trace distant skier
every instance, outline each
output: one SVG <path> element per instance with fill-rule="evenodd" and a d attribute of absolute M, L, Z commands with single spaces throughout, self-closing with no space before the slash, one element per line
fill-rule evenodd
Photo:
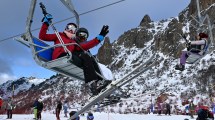
<path fill-rule="evenodd" d="M 1 109 L 3 105 L 3 100 L 1 96 L 0 98 L 0 109 Z"/>
<path fill-rule="evenodd" d="M 34 101 L 33 105 L 34 117 L 34 119 L 37 119 L 37 115 L 38 111 L 37 106 L 38 108 L 38 98 Z"/>
<path fill-rule="evenodd" d="M 188 51 L 182 51 L 182 53 L 180 57 L 180 64 L 176 65 L 175 69 L 178 70 L 183 71 L 185 68 L 186 59 L 189 57 L 190 53 L 195 54 L 200 56 L 204 54 L 203 48 L 204 50 L 207 44 L 208 35 L 204 33 L 199 33 L 196 37 L 196 41 L 192 41 L 188 40 L 187 45 L 188 43 L 187 48 Z M 185 36 L 184 38 L 186 39 Z"/>
<path fill-rule="evenodd" d="M 38 100 L 37 111 L 37 117 L 38 119 L 36 120 L 41 120 L 41 116 L 42 118 L 41 114 L 43 109 L 43 106 L 42 99 L 40 99 Z"/>
<path fill-rule="evenodd" d="M 60 100 L 57 101 L 56 112 L 56 116 L 57 120 L 60 120 L 60 112 L 62 109 L 62 104 Z"/>
<path fill-rule="evenodd" d="M 69 105 L 67 99 L 65 102 L 64 100 L 63 108 L 65 116 L 63 117 L 69 117 L 67 116 Z"/>
<path fill-rule="evenodd" d="M 12 110 L 16 109 L 15 108 L 15 105 L 11 97 L 8 97 L 8 99 L 6 105 L 7 115 L 7 119 L 12 119 Z"/>
<path fill-rule="evenodd" d="M 168 115 L 166 114 L 171 115 L 171 107 L 169 102 L 166 102 L 166 111 L 165 115 Z"/>
<path fill-rule="evenodd" d="M 191 101 L 189 105 L 190 115 L 192 119 L 195 117 L 193 116 L 195 113 L 195 106 L 192 100 Z"/>

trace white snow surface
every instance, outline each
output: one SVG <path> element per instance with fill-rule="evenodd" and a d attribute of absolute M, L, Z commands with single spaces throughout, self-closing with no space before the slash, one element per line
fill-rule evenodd
<path fill-rule="evenodd" d="M 109 113 L 111 114 L 105 113 L 101 113 L 98 112 L 94 113 L 94 120 L 184 120 L 186 118 L 190 119 L 190 116 L 182 115 L 170 115 L 172 116 L 161 114 L 163 115 L 159 116 L 156 114 L 145 114 L 141 115 L 135 114 L 117 114 Z M 33 114 L 14 114 L 12 119 L 15 120 L 33 120 Z M 48 113 L 44 113 L 43 111 L 42 116 L 42 120 L 54 120 L 56 119 L 55 114 Z M 61 120 L 68 120 L 68 118 L 64 117 L 64 114 L 61 114 L 60 117 Z M 5 120 L 6 116 L 6 114 L 4 115 L 0 115 L 0 120 Z M 80 116 L 80 120 L 87 120 L 86 117 L 87 116 L 85 113 L 85 116 Z M 195 118 L 198 116 L 194 116 Z"/>

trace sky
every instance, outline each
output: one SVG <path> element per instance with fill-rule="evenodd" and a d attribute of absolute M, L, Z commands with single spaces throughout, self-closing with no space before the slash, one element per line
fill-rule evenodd
<path fill-rule="evenodd" d="M 102 113 L 96 112 L 97 113 L 93 113 L 94 117 L 94 120 L 179 120 L 190 119 L 190 116 L 186 115 L 170 115 L 172 116 L 166 115 L 162 114 L 164 115 L 159 116 L 156 114 L 141 114 L 143 115 L 135 114 L 117 114 L 109 113 L 111 114 L 106 113 Z M 19 120 L 23 120 L 23 117 L 26 120 L 31 120 L 33 118 L 33 114 L 28 114 L 16 115 L 17 114 L 13 115 L 13 119 Z M 42 120 L 54 120 L 56 118 L 54 114 L 53 114 L 42 112 Z M 61 120 L 68 120 L 68 118 L 65 118 L 63 112 L 61 112 L 60 116 Z M 80 120 L 87 120 L 86 117 L 87 116 L 85 113 L 85 116 L 80 116 Z M 6 115 L 0 115 L 0 120 L 1 120 L 1 117 L 6 118 Z M 195 118 L 197 118 L 196 114 L 194 117 Z"/>
<path fill-rule="evenodd" d="M 56 73 L 41 67 L 35 63 L 33 59 L 31 54 L 31 50 L 14 40 L 12 36 L 16 36 L 25 32 L 25 24 L 28 14 L 29 7 L 30 5 L 30 1 L 22 0 L 17 1 L 11 0 L 2 0 L 0 6 L 0 14 L 1 18 L 0 25 L 1 26 L 0 31 L 0 84 L 8 80 L 16 79 L 24 76 L 27 77 L 33 76 L 39 78 L 48 78 Z M 80 16 L 80 26 L 88 29 L 90 33 L 89 39 L 92 39 L 98 35 L 103 25 L 109 25 L 109 31 L 108 35 L 111 41 L 117 40 L 119 36 L 123 34 L 126 31 L 138 27 L 143 17 L 147 14 L 151 17 L 151 20 L 155 21 L 159 21 L 163 19 L 167 19 L 171 17 L 176 17 L 181 11 L 187 7 L 191 0 L 180 1 L 176 0 L 126 0 L 124 1 L 105 8 Z M 53 18 L 53 22 L 57 22 L 68 18 L 73 16 L 65 6 L 58 0 L 47 1 L 37 0 L 37 4 L 33 21 L 32 29 L 36 29 L 41 27 L 41 20 L 43 16 L 41 10 L 39 6 L 39 2 L 43 2 L 46 7 L 48 13 L 52 14 Z M 103 1 L 99 0 L 92 0 L 88 1 L 84 0 L 72 0 L 74 6 L 77 12 L 80 14 L 97 8 L 103 6 L 119 1 L 120 0 L 107 0 Z M 59 32 L 63 31 L 67 23 L 71 22 L 75 22 L 75 19 L 71 19 L 54 25 Z M 96 54 L 98 49 L 101 45 L 99 45 L 90 50 L 94 54 Z M 38 36 L 39 30 L 32 32 L 34 36 Z M 49 32 L 52 33 L 53 32 L 50 28 Z M 9 37 L 11 39 L 4 40 Z"/>

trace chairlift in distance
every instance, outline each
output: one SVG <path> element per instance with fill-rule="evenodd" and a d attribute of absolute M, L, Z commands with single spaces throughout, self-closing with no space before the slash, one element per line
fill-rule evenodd
<path fill-rule="evenodd" d="M 196 0 L 197 8 L 198 20 L 196 19 L 192 16 L 191 16 L 198 24 L 198 26 L 195 26 L 191 24 L 193 27 L 197 29 L 197 33 L 203 32 L 207 32 L 209 37 L 206 41 L 206 43 L 204 47 L 201 52 L 203 53 L 202 55 L 198 54 L 195 54 L 190 51 L 194 50 L 192 49 L 188 51 L 189 56 L 186 60 L 186 63 L 191 64 L 193 64 L 200 60 L 206 55 L 207 55 L 207 54 L 213 46 L 213 36 L 212 29 L 214 28 L 214 24 L 212 25 L 210 21 L 210 18 L 207 13 L 205 16 L 202 16 L 201 14 L 199 4 L 199 0 Z M 208 24 L 203 24 L 206 22 Z M 204 28 L 205 27 L 207 28 Z"/>

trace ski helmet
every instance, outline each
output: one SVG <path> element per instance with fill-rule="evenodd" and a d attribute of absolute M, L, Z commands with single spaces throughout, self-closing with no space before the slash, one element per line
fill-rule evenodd
<path fill-rule="evenodd" d="M 83 28 L 79 28 L 76 33 L 76 36 L 80 39 L 85 39 L 86 41 L 87 37 L 88 39 L 89 33 L 87 29 L 82 27 Z"/>

